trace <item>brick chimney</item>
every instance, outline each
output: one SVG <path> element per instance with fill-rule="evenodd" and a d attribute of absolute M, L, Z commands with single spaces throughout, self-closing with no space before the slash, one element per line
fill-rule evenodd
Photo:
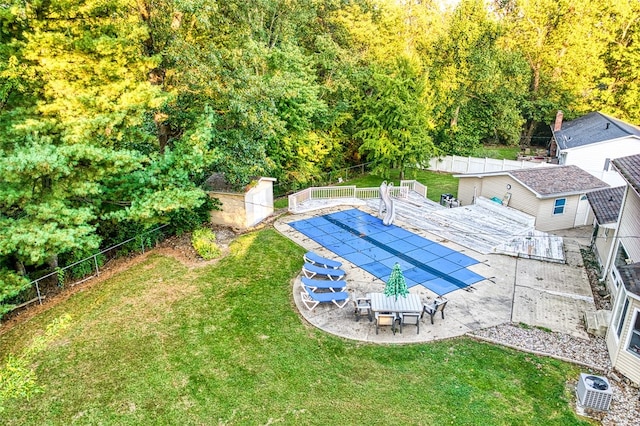
<path fill-rule="evenodd" d="M 553 130 L 554 132 L 557 131 L 561 130 L 563 119 L 563 112 L 560 110 L 558 110 L 556 116 Z"/>

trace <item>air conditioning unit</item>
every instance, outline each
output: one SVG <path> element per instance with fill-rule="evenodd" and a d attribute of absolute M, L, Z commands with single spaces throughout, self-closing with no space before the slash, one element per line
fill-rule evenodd
<path fill-rule="evenodd" d="M 612 389 L 607 378 L 581 373 L 576 390 L 579 404 L 584 407 L 602 411 L 608 411 L 612 398 Z"/>

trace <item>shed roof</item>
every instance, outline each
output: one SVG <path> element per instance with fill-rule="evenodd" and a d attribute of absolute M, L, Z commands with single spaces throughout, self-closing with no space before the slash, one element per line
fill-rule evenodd
<path fill-rule="evenodd" d="M 462 178 L 467 177 L 477 177 L 509 175 L 533 192 L 539 198 L 548 198 L 563 195 L 570 195 L 583 194 L 591 191 L 608 187 L 609 185 L 573 164 L 564 166 L 542 167 L 504 171 L 467 174 L 453 176 Z"/>
<path fill-rule="evenodd" d="M 607 188 L 591 192 L 586 195 L 599 224 L 603 225 L 617 222 L 622 202 L 625 186 L 613 188 Z"/>
<path fill-rule="evenodd" d="M 556 131 L 552 131 L 557 144 L 560 149 L 569 149 L 621 138 L 631 136 L 640 139 L 640 128 L 622 121 L 606 115 L 600 112 L 592 112 L 576 119 L 569 121 L 563 122 L 560 130 Z"/>
<path fill-rule="evenodd" d="M 211 191 L 226 192 L 239 192 L 233 189 L 235 188 L 226 180 L 224 173 L 217 172 L 210 175 L 205 182 L 203 186 L 204 186 L 205 190 Z"/>
<path fill-rule="evenodd" d="M 634 189 L 636 193 L 640 194 L 640 153 L 635 155 L 618 158 L 613 160 L 613 164 L 623 177 Z"/>
<path fill-rule="evenodd" d="M 509 172 L 512 176 L 542 196 L 548 196 L 552 195 L 589 192 L 596 189 L 608 187 L 608 184 L 595 177 L 582 169 L 574 165 L 545 168 L 536 168 L 513 170 Z"/>
<path fill-rule="evenodd" d="M 241 194 L 249 191 L 258 183 L 265 181 L 275 182 L 277 179 L 270 177 L 256 177 L 252 178 L 252 182 L 243 189 L 234 188 L 227 180 L 224 173 L 217 172 L 210 175 L 204 183 L 203 186 L 204 190 L 215 192 L 232 193 Z"/>

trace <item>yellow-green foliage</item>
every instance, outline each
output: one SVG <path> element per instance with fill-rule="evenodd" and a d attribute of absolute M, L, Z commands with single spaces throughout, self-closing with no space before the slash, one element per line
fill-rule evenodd
<path fill-rule="evenodd" d="M 0 365 L 0 413 L 4 412 L 4 406 L 6 402 L 12 399 L 23 399 L 28 400 L 37 393 L 43 392 L 43 388 L 37 384 L 37 378 L 33 366 L 38 354 L 45 350 L 48 346 L 69 324 L 71 320 L 71 316 L 66 314 L 47 325 L 44 335 L 35 337 L 29 346 L 25 348 L 19 356 L 9 354 L 5 360 L 3 365 Z"/>
<path fill-rule="evenodd" d="M 219 257 L 221 253 L 220 249 L 216 243 L 215 235 L 209 228 L 200 228 L 193 231 L 191 239 L 192 245 L 197 253 L 205 260 L 210 260 Z"/>

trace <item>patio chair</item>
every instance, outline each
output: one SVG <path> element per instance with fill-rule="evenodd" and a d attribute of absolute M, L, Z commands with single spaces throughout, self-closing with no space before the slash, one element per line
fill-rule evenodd
<path fill-rule="evenodd" d="M 313 279 L 303 276 L 301 279 L 302 284 L 312 289 L 313 291 L 317 291 L 318 289 L 325 290 L 329 290 L 333 292 L 339 291 L 343 291 L 347 284 L 344 280 L 333 281 L 329 280 L 325 280 Z"/>
<path fill-rule="evenodd" d="M 385 313 L 375 312 L 376 326 L 376 334 L 378 334 L 379 327 L 384 326 L 391 326 L 393 334 L 395 335 L 395 323 L 397 318 L 394 313 Z"/>
<path fill-rule="evenodd" d="M 357 322 L 361 318 L 359 317 L 366 314 L 370 322 L 372 322 L 371 300 L 367 298 L 357 298 L 354 302 L 354 312 Z"/>
<path fill-rule="evenodd" d="M 349 294 L 346 292 L 338 292 L 316 293 L 309 288 L 303 285 L 304 291 L 301 292 L 301 299 L 304 305 L 310 310 L 312 310 L 321 303 L 333 303 L 339 308 L 345 307 L 349 300 Z"/>
<path fill-rule="evenodd" d="M 330 280 L 335 281 L 342 280 L 343 277 L 344 279 L 345 273 L 343 270 L 339 269 L 324 268 L 322 267 L 316 266 L 310 263 L 304 263 L 302 270 L 303 274 L 308 278 L 313 278 L 317 276 L 326 278 Z"/>
<path fill-rule="evenodd" d="M 399 313 L 400 333 L 403 333 L 403 325 L 415 325 L 417 330 L 417 334 L 419 334 L 419 328 L 420 324 L 421 314 L 417 313 Z"/>
<path fill-rule="evenodd" d="M 441 298 L 440 299 L 436 299 L 433 303 L 429 304 L 424 304 L 422 313 L 420 317 L 421 319 L 425 313 L 429 314 L 431 319 L 431 324 L 434 324 L 434 317 L 439 311 L 441 314 L 443 320 L 445 317 L 444 310 L 448 301 L 449 300 Z"/>
<path fill-rule="evenodd" d="M 313 264 L 320 267 L 331 269 L 338 269 L 342 266 L 341 262 L 325 258 L 315 253 L 310 251 L 303 255 L 305 262 Z"/>

